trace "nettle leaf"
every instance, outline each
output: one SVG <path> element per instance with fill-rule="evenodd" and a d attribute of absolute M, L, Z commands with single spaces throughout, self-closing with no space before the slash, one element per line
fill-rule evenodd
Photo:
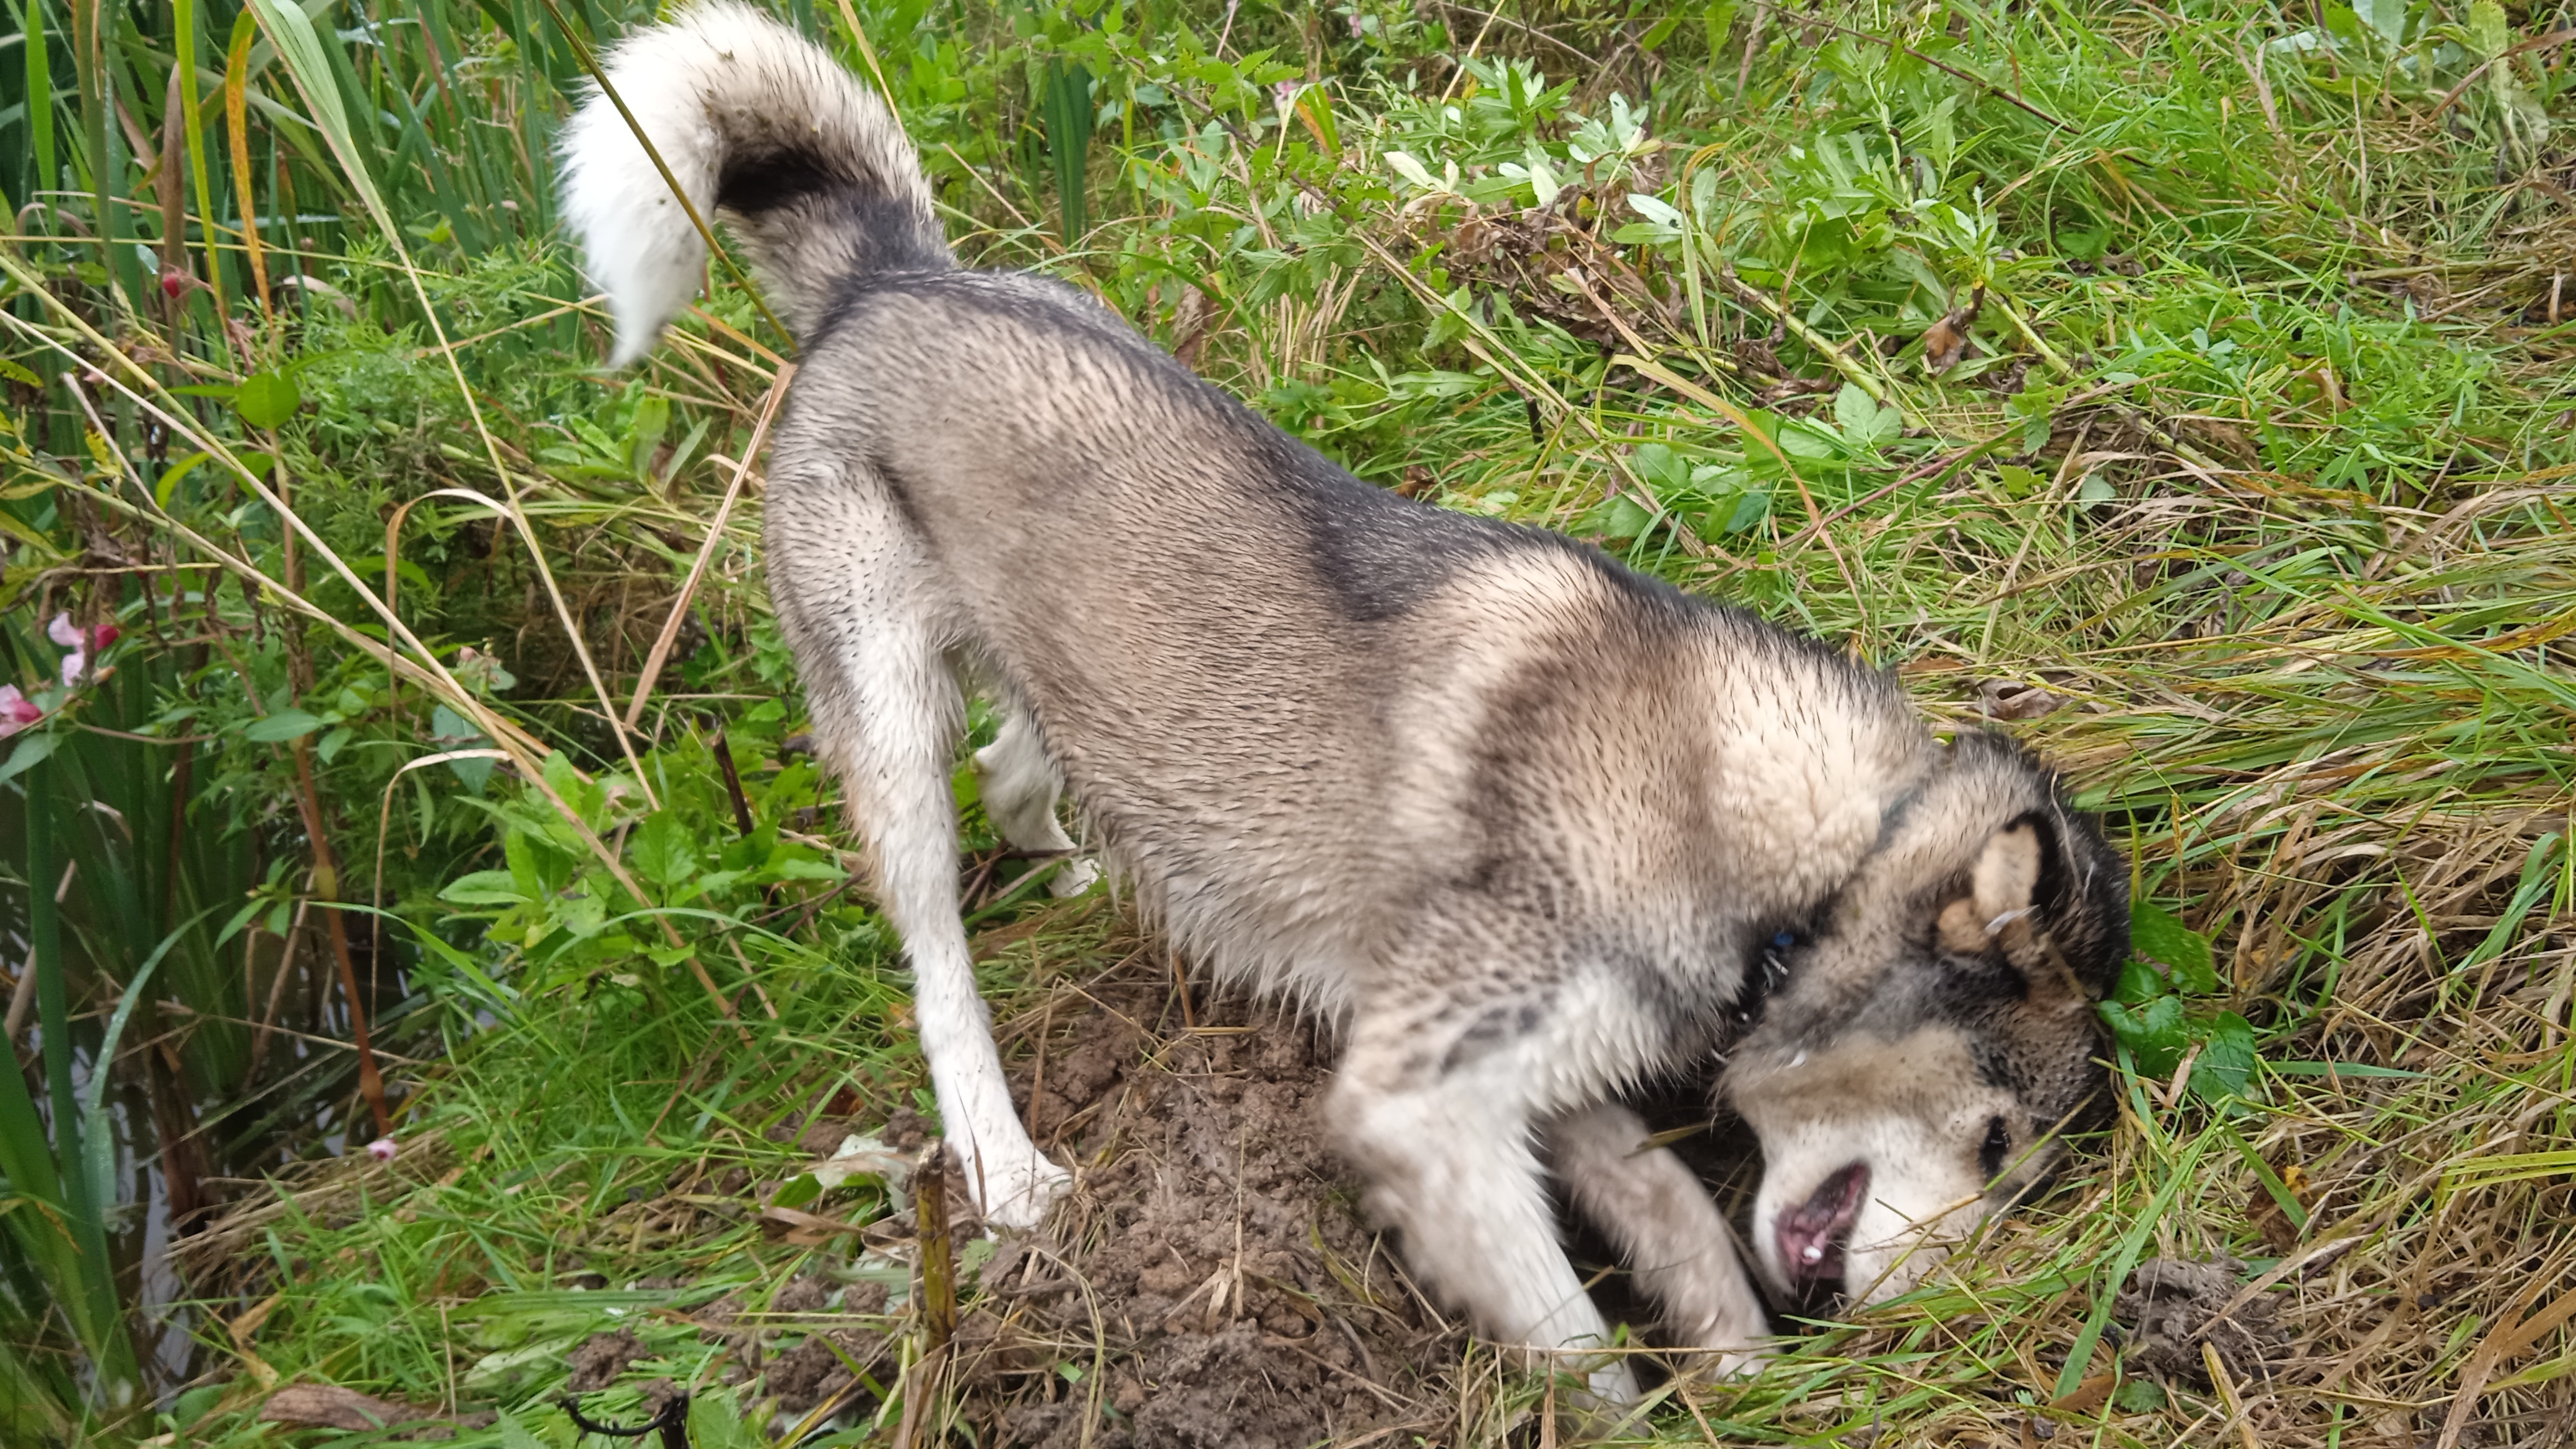
<path fill-rule="evenodd" d="M 2200 1052 L 2195 1061 L 2189 1085 L 2193 1094 L 2213 1103 L 2241 1095 L 2253 1072 L 2257 1057 L 2253 1029 L 2247 1020 L 2234 1012 L 2223 1012 L 2205 1026 Z"/>
<path fill-rule="evenodd" d="M 2174 988 L 2187 994 L 2208 995 L 2219 993 L 2222 984 L 2215 970 L 2211 942 L 2171 914 L 2149 903 L 2136 903 L 2132 910 L 2132 952 L 2164 968 L 2170 974 Z"/>
<path fill-rule="evenodd" d="M 2098 1008 L 2118 1043 L 2129 1050 L 2139 1076 L 2159 1079 L 2170 1075 L 2191 1043 L 2191 1032 L 2180 998 L 2166 994 L 2133 1009 L 2114 1002 L 2102 1002 Z"/>
<path fill-rule="evenodd" d="M 669 811 L 649 817 L 633 834 L 628 845 L 629 858 L 646 880 L 665 889 L 690 879 L 698 868 L 697 844 Z"/>
<path fill-rule="evenodd" d="M 2167 994 L 2169 989 L 2164 976 L 2153 966 L 2133 955 L 2124 965 L 2108 999 L 2121 1005 L 2134 1006 L 2148 1002 Z"/>

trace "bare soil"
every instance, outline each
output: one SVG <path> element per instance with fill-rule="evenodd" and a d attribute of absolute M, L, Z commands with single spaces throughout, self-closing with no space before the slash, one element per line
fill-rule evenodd
<path fill-rule="evenodd" d="M 1084 1442 L 1107 1449 L 1287 1449 L 1433 1425 L 1459 1371 L 1463 1333 L 1432 1309 L 1358 1213 L 1353 1190 L 1326 1146 L 1317 1116 L 1327 1077 L 1310 1027 L 1273 1011 L 1221 999 L 1195 1011 L 1141 953 L 1125 968 L 1060 992 L 1040 1012 L 1043 1045 L 1016 1068 L 1015 1097 L 1036 1102 L 1032 1121 L 1039 1144 L 1077 1167 L 1077 1189 L 1042 1238 L 1007 1242 L 981 1273 L 979 1293 L 959 1326 L 953 1382 L 968 1416 L 1000 1431 L 1000 1441 L 1067 1449 Z"/>

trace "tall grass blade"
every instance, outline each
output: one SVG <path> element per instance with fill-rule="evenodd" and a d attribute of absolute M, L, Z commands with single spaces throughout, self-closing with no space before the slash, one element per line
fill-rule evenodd
<path fill-rule="evenodd" d="M 1052 57 L 1047 64 L 1042 102 L 1045 120 L 1045 140 L 1059 203 L 1063 243 L 1069 248 L 1079 247 L 1088 230 L 1087 199 L 1088 152 L 1093 128 L 1090 75 L 1084 65 Z"/>
<path fill-rule="evenodd" d="M 53 771 L 49 762 L 39 762 L 24 773 L 26 844 L 30 891 L 29 968 L 37 973 L 38 1008 L 61 1209 L 77 1257 L 78 1275 L 64 1304 L 97 1374 L 97 1398 L 103 1407 L 119 1410 L 131 1404 L 139 1388 L 133 1347 L 122 1317 L 104 1223 L 113 1190 L 104 1170 L 106 1155 L 84 1150 L 83 1109 L 73 1081 L 73 1047 L 59 909 L 55 897 L 60 863 L 58 797 L 49 788 Z M 90 1069 L 95 1082 L 110 1071 L 105 1052 L 92 1057 Z"/>
<path fill-rule="evenodd" d="M 25 106 L 32 147 L 34 168 L 24 197 L 13 198 L 20 206 L 33 202 L 37 192 L 53 190 L 61 184 L 55 149 L 54 117 L 55 101 L 51 64 L 51 50 L 45 25 L 44 0 L 24 0 L 25 18 L 23 36 L 26 89 Z"/>

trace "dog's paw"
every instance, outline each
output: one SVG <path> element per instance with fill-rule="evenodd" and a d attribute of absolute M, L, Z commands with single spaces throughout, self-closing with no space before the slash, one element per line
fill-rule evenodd
<path fill-rule="evenodd" d="M 1049 885 L 1050 892 L 1056 899 L 1066 899 L 1082 895 L 1101 879 L 1101 869 L 1096 859 L 1090 856 L 1073 856 L 1062 861 L 1056 868 Z"/>
<path fill-rule="evenodd" d="M 1025 1157 L 994 1157 L 968 1167 L 968 1180 L 978 1183 L 982 1217 L 990 1224 L 1007 1229 L 1028 1230 L 1042 1223 L 1055 1202 L 1069 1189 L 1072 1179 L 1069 1173 L 1030 1147 Z"/>

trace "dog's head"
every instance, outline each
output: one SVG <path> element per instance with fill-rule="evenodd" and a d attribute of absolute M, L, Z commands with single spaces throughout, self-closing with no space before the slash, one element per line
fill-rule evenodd
<path fill-rule="evenodd" d="M 2109 990 L 2129 948 L 2128 869 L 2091 822 L 2066 807 L 2052 774 L 1999 735 L 1961 734 L 1921 790 L 1891 814 L 1878 850 L 1815 920 L 1792 923 L 1758 945 L 1755 967 L 1778 979 L 1756 1024 L 1730 1055 L 1720 1089 L 1761 1140 L 1766 1167 L 1756 1202 L 1753 1241 L 1762 1276 L 1793 1303 L 1838 1293 L 1873 1302 L 1904 1292 L 1979 1222 L 2041 1184 L 2055 1159 L 2054 1133 L 2102 1091 L 2096 1001 Z"/>

